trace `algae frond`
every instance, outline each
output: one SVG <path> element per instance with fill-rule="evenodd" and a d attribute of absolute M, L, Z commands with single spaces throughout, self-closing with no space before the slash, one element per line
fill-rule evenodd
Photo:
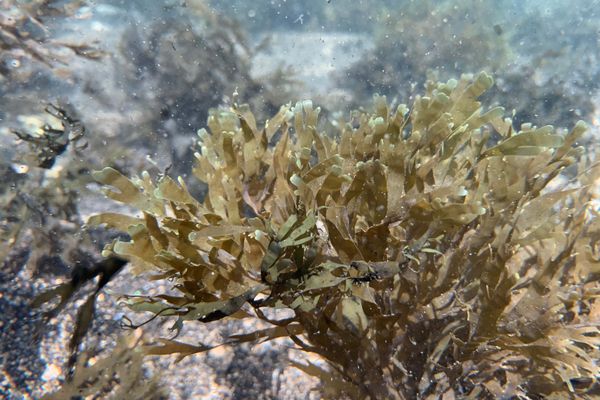
<path fill-rule="evenodd" d="M 390 108 L 384 96 L 375 96 L 373 111 L 356 111 L 335 131 L 320 131 L 319 110 L 309 100 L 284 107 L 261 127 L 248 107 L 234 103 L 231 108 L 210 111 L 207 130 L 200 130 L 195 176 L 209 187 L 202 201 L 190 195 L 185 181 L 163 176 L 155 180 L 146 172 L 130 179 L 110 167 L 94 173 L 95 180 L 105 185 L 108 198 L 139 208 L 137 217 L 106 213 L 91 217 L 89 225 L 103 224 L 127 232 L 131 240 L 118 240 L 105 247 L 105 256 L 117 255 L 130 261 L 134 272 L 170 282 L 176 294 L 123 296 L 123 301 L 134 311 L 172 319 L 174 332 L 184 325 L 230 318 L 251 318 L 268 322 L 271 327 L 228 337 L 222 344 L 256 343 L 287 337 L 300 349 L 320 355 L 330 365 L 327 369 L 311 364 L 296 364 L 302 371 L 321 377 L 323 395 L 329 398 L 474 398 L 539 398 L 592 397 L 590 390 L 597 390 L 600 339 L 598 321 L 600 223 L 592 187 L 600 171 L 575 144 L 587 127 L 580 122 L 568 133 L 526 125 L 516 131 L 499 106 L 484 112 L 478 99 L 493 83 L 486 73 L 441 83 L 428 83 L 425 94 L 416 98 L 413 105 Z M 145 347 L 146 354 L 178 354 L 182 357 L 209 350 L 215 346 L 163 338 Z M 269 309 L 291 309 L 289 318 L 272 319 Z M 571 176 L 560 174 L 570 166 Z"/>

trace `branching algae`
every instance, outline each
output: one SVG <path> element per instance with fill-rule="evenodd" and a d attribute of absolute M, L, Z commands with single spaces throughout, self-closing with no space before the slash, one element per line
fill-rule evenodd
<path fill-rule="evenodd" d="M 44 396 L 42 400 L 56 400 L 78 398 L 93 398 L 112 399 L 155 400 L 168 398 L 164 389 L 160 387 L 158 380 L 154 378 L 148 379 L 143 368 L 143 357 L 141 332 L 134 332 L 129 335 L 121 336 L 109 356 L 94 363 L 89 363 L 81 357 L 77 363 L 75 373 L 68 382 L 55 392 Z"/>
<path fill-rule="evenodd" d="M 98 60 L 104 57 L 106 53 L 87 43 L 73 43 L 50 40 L 46 23 L 50 20 L 71 17 L 83 7 L 85 2 L 79 0 L 67 1 L 45 0 L 35 0 L 24 2 L 10 0 L 0 2 L 0 62 L 0 82 L 14 81 L 25 82 L 30 78 L 31 73 L 16 73 L 21 66 L 22 60 L 34 61 L 52 69 L 60 65 L 66 65 L 68 60 L 63 51 L 68 50 L 77 56 L 91 60 Z"/>
<path fill-rule="evenodd" d="M 211 111 L 207 130 L 200 130 L 195 175 L 209 187 L 202 202 L 190 196 L 185 183 L 166 176 L 154 181 L 148 173 L 129 179 L 110 167 L 94 174 L 109 198 L 139 208 L 139 218 L 110 213 L 93 216 L 88 224 L 104 224 L 127 232 L 132 240 L 112 242 L 104 251 L 131 261 L 135 273 L 155 273 L 154 278 L 168 280 L 180 295 L 126 296 L 123 301 L 135 312 L 151 312 L 157 317 L 172 318 L 177 330 L 184 324 L 213 321 L 228 317 L 255 318 L 271 323 L 272 327 L 229 337 L 225 343 L 262 342 L 287 336 L 301 349 L 318 354 L 330 364 L 327 370 L 313 364 L 296 364 L 299 369 L 321 378 L 324 397 L 365 399 L 452 398 L 590 398 L 597 385 L 600 338 L 597 318 L 600 224 L 591 186 L 599 171 L 574 144 L 586 128 L 579 122 L 571 132 L 562 135 L 549 126 L 538 128 L 525 125 L 517 132 L 499 107 L 483 112 L 477 98 L 493 84 L 486 73 L 441 83 L 428 83 L 425 96 L 417 97 L 411 110 L 403 104 L 392 110 L 384 97 L 374 96 L 374 112 L 356 111 L 337 133 L 318 131 L 319 110 L 308 101 L 285 106 L 260 129 L 247 105 Z M 145 348 L 147 354 L 177 354 L 181 357 L 210 350 L 212 346 L 161 339 Z M 290 318 L 272 319 L 271 307 L 292 310 Z M 560 173 L 568 166 L 573 173 L 567 179 Z"/>
<path fill-rule="evenodd" d="M 36 274 L 42 269 L 66 267 L 67 264 L 84 264 L 92 258 L 90 251 L 91 239 L 88 234 L 78 235 L 83 221 L 78 212 L 78 206 L 83 185 L 89 182 L 88 164 L 78 159 L 87 145 L 88 136 L 84 125 L 71 112 L 50 103 L 46 108 L 49 121 L 37 130 L 12 130 L 21 146 L 14 158 L 28 170 L 27 175 L 15 173 L 9 157 L 0 163 L 5 171 L 2 175 L 7 188 L 0 195 L 5 206 L 0 209 L 0 255 L 6 265 L 13 263 L 20 264 L 26 261 L 28 273 Z M 57 158 L 68 157 L 69 162 L 54 169 Z"/>

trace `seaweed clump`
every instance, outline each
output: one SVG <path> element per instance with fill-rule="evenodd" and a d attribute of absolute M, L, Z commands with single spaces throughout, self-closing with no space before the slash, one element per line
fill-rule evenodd
<path fill-rule="evenodd" d="M 26 149 L 15 154 L 16 164 L 4 163 L 6 171 L 3 175 L 7 181 L 7 190 L 0 193 L 5 206 L 0 212 L 0 255 L 4 261 L 2 265 L 10 264 L 19 254 L 24 255 L 30 273 L 37 273 L 40 269 L 53 270 L 66 269 L 69 262 L 82 263 L 91 262 L 90 250 L 93 246 L 90 242 L 88 235 L 79 233 L 83 222 L 78 209 L 82 186 L 90 181 L 88 165 L 80 159 L 87 144 L 87 135 L 85 126 L 72 112 L 58 106 L 50 104 L 46 108 L 48 122 L 34 131 L 15 129 L 11 131 Z"/>
<path fill-rule="evenodd" d="M 81 122 L 68 115 L 67 112 L 54 105 L 48 105 L 45 110 L 51 116 L 61 121 L 62 129 L 56 129 L 47 124 L 43 126 L 41 134 L 35 135 L 17 130 L 13 130 L 13 133 L 21 140 L 29 144 L 31 153 L 28 161 L 43 169 L 51 169 L 54 165 L 57 157 L 63 154 L 72 143 L 79 150 L 86 147 L 88 143 L 77 144 L 85 137 L 85 127 Z"/>
<path fill-rule="evenodd" d="M 337 76 L 339 86 L 350 89 L 359 105 L 366 96 L 376 93 L 395 96 L 399 94 L 400 99 L 417 94 L 421 85 L 429 79 L 447 79 L 458 75 L 463 72 L 475 72 L 484 70 L 490 73 L 502 72 L 504 66 L 512 60 L 513 54 L 507 31 L 500 34 L 496 32 L 507 20 L 505 11 L 501 4 L 494 8 L 485 7 L 484 3 L 474 0 L 459 2 L 426 0 L 415 2 L 405 2 L 388 12 L 387 16 L 378 18 L 376 27 L 374 48 Z"/>
<path fill-rule="evenodd" d="M 94 174 L 111 199 L 139 208 L 138 217 L 106 212 L 92 217 L 88 224 L 103 224 L 128 232 L 131 240 L 117 240 L 105 248 L 105 255 L 115 254 L 131 261 L 134 273 L 149 273 L 172 284 L 173 293 L 124 295 L 123 301 L 134 311 L 173 319 L 176 333 L 186 324 L 215 321 L 229 317 L 258 319 L 272 326 L 228 337 L 222 345 L 290 338 L 298 348 L 320 355 L 330 367 L 296 363 L 297 368 L 321 378 L 324 396 L 357 398 L 531 398 L 591 398 L 599 373 L 598 285 L 600 224 L 591 186 L 599 171 L 575 144 L 586 128 L 582 122 L 563 135 L 549 126 L 514 129 L 499 106 L 483 113 L 478 98 L 494 83 L 488 74 L 429 84 L 410 109 L 403 104 L 392 110 L 382 95 L 374 98 L 374 112 L 357 111 L 335 132 L 321 132 L 318 127 L 319 110 L 308 101 L 285 106 L 260 129 L 248 106 L 235 104 L 230 108 L 211 111 L 207 130 L 200 130 L 195 175 L 209 187 L 202 201 L 191 196 L 184 181 L 163 176 L 155 180 L 147 173 L 131 179 L 108 167 Z M 212 349 L 216 344 L 188 343 L 164 338 L 145 347 L 146 354 L 178 354 L 182 357 Z M 560 174 L 567 167 L 576 170 L 570 179 Z M 287 309 L 286 316 L 274 317 L 273 309 Z"/>
<path fill-rule="evenodd" d="M 155 400 L 166 399 L 167 395 L 155 378 L 148 378 L 143 368 L 143 354 L 141 350 L 142 338 L 139 331 L 120 337 L 115 347 L 108 356 L 90 364 L 91 356 L 78 362 L 74 371 L 74 375 L 57 391 L 43 396 L 42 400 L 57 400 L 70 398 L 137 399 L 151 399 Z"/>
<path fill-rule="evenodd" d="M 63 1 L 49 0 L 36 0 L 24 2 L 9 0 L 1 0 L 0 10 L 4 11 L 0 15 L 0 81 L 6 83 L 11 81 L 26 82 L 30 77 L 36 68 L 32 66 L 25 67 L 23 64 L 31 60 L 53 70 L 57 65 L 67 65 L 69 58 L 65 53 L 65 51 L 90 60 L 98 60 L 105 56 L 104 52 L 87 43 L 73 43 L 51 40 L 47 23 L 53 19 L 73 17 L 86 3 L 80 0 Z"/>
<path fill-rule="evenodd" d="M 156 4 L 150 8 L 146 2 L 133 6 L 149 16 L 160 10 L 160 20 L 142 24 L 134 23 L 123 33 L 119 48 L 120 57 L 116 58 L 115 65 L 119 80 L 129 88 L 126 104 L 133 109 L 136 116 L 133 121 L 124 121 L 123 131 L 148 131 L 157 136 L 151 140 L 139 135 L 131 135 L 127 144 L 146 147 L 150 143 L 167 143 L 167 148 L 172 149 L 171 160 L 174 175 L 187 174 L 193 161 L 193 135 L 206 121 L 209 109 L 229 101 L 222 94 L 240 91 L 257 108 L 264 107 L 262 114 L 268 115 L 275 112 L 294 84 L 289 75 L 279 71 L 268 78 L 254 77 L 249 73 L 255 52 L 239 22 L 224 13 L 217 13 L 201 1 L 193 0 L 166 10 Z M 158 152 L 156 148 L 149 148 L 150 153 Z"/>

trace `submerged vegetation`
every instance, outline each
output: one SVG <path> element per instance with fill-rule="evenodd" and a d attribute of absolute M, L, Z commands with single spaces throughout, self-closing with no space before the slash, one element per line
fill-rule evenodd
<path fill-rule="evenodd" d="M 376 26 L 374 48 L 344 71 L 340 71 L 337 84 L 351 90 L 358 102 L 375 92 L 386 95 L 399 96 L 400 100 L 418 94 L 422 83 L 428 79 L 445 80 L 465 72 L 474 72 L 484 70 L 490 73 L 494 73 L 510 63 L 514 56 L 509 39 L 509 33 L 498 34 L 494 27 L 501 29 L 507 18 L 500 2 L 497 9 L 477 0 L 468 0 L 460 2 L 423 0 L 425 1 L 405 1 L 402 6 L 390 11 Z"/>
<path fill-rule="evenodd" d="M 140 350 L 142 343 L 141 336 L 139 332 L 121 336 L 109 356 L 94 363 L 89 362 L 89 357 L 80 359 L 68 384 L 63 385 L 60 389 L 54 393 L 45 395 L 42 400 L 55 400 L 79 398 L 125 399 L 144 400 L 149 399 L 153 400 L 166 399 L 166 394 L 156 378 L 148 379 L 144 376 L 143 361 L 144 353 Z"/>
<path fill-rule="evenodd" d="M 594 5 L 580 3 L 576 7 L 554 8 L 540 4 L 527 6 L 524 1 L 518 7 L 506 1 L 497 1 L 493 7 L 479 0 L 453 1 L 442 0 L 438 1 L 402 1 L 398 7 L 387 11 L 387 16 L 379 19 L 374 29 L 374 48 L 338 75 L 337 84 L 351 92 L 357 107 L 375 92 L 391 96 L 398 96 L 400 100 L 419 93 L 421 85 L 426 79 L 445 80 L 465 72 L 485 71 L 494 74 L 497 84 L 486 96 L 486 102 L 501 105 L 514 114 L 513 119 L 517 124 L 529 122 L 559 126 L 570 126 L 580 119 L 590 119 L 594 111 L 594 97 L 589 95 L 597 89 L 598 71 L 587 66 L 597 64 L 598 44 L 598 33 L 588 25 L 596 23 Z M 549 32 L 555 32 L 552 40 L 545 40 Z"/>
<path fill-rule="evenodd" d="M 165 337 L 143 345 L 145 354 L 179 354 L 180 358 L 219 346 L 290 338 L 299 349 L 320 355 L 328 365 L 294 363 L 298 368 L 321 379 L 322 394 L 329 398 L 439 398 L 446 396 L 477 398 L 589 398 L 598 390 L 600 333 L 598 323 L 600 224 L 592 186 L 600 170 L 576 145 L 586 126 L 580 122 L 567 134 L 525 124 L 516 130 L 499 106 L 483 113 L 478 97 L 492 86 L 492 77 L 484 73 L 442 83 L 428 82 L 425 95 L 416 97 L 413 106 L 390 107 L 384 96 L 375 96 L 373 112 L 355 111 L 334 130 L 321 131 L 318 109 L 309 101 L 284 106 L 261 127 L 247 105 L 240 105 L 234 95 L 232 107 L 211 110 L 207 130 L 200 130 L 194 175 L 209 188 L 201 201 L 190 194 L 185 181 L 163 176 L 154 179 L 146 172 L 130 179 L 111 167 L 94 173 L 94 178 L 105 186 L 107 197 L 139 209 L 139 216 L 104 213 L 89 218 L 88 225 L 105 225 L 128 233 L 130 240 L 116 240 L 105 248 L 104 255 L 127 259 L 140 279 L 165 280 L 173 289 L 167 293 L 135 293 L 121 299 L 135 313 L 150 313 L 151 318 L 138 323 L 125 319 L 131 329 L 157 318 L 171 319 L 176 336 L 185 326 L 230 318 L 257 319 L 271 326 L 228 337 L 221 343 L 188 343 Z"/>
<path fill-rule="evenodd" d="M 251 62 L 256 51 L 239 22 L 224 13 L 217 13 L 201 1 L 190 1 L 167 11 L 163 11 L 159 20 L 142 24 L 131 24 L 124 32 L 118 48 L 120 55 L 115 61 L 115 72 L 124 85 L 132 90 L 125 94 L 125 103 L 136 117 L 122 120 L 120 128 L 121 132 L 144 132 L 153 136 L 151 141 L 146 135 L 133 134 L 126 140 L 133 146 L 148 146 L 149 153 L 158 153 L 159 143 L 165 143 L 172 152 L 170 159 L 174 175 L 183 175 L 189 172 L 193 157 L 192 146 L 195 131 L 205 123 L 209 109 L 229 101 L 226 96 L 236 90 L 243 94 L 253 106 L 259 115 L 270 115 L 279 105 L 290 97 L 294 82 L 290 73 L 279 71 L 267 77 L 257 77 L 250 74 Z M 135 10 L 147 9 L 147 2 L 133 2 L 130 6 Z M 110 98 L 111 91 L 100 89 Z"/>
<path fill-rule="evenodd" d="M 583 122 L 568 132 L 521 122 L 573 125 L 576 118 L 591 119 L 597 88 L 595 24 L 593 5 L 543 12 L 531 9 L 511 23 L 506 2 L 489 9 L 481 2 L 382 1 L 366 12 L 361 1 L 226 2 L 210 9 L 202 0 L 155 2 L 18 1 L 0 0 L 0 92 L 3 96 L 0 134 L 20 145 L 1 147 L 0 232 L 1 275 L 8 286 L 39 277 L 22 297 L 34 307 L 50 307 L 41 318 L 28 320 L 9 291 L 0 297 L 3 352 L 46 334 L 58 314 L 77 308 L 74 331 L 63 347 L 66 365 L 46 357 L 39 342 L 30 346 L 37 371 L 17 382 L 21 362 L 3 366 L 0 388 L 41 395 L 29 386 L 45 380 L 42 370 L 65 372 L 62 389 L 46 398 L 92 397 L 175 398 L 172 379 L 189 372 L 177 368 L 165 378 L 146 368 L 162 354 L 178 360 L 222 346 L 242 346 L 276 340 L 317 356 L 289 363 L 321 380 L 319 390 L 324 398 L 595 398 L 600 391 L 600 306 L 600 224 L 598 220 L 598 166 L 594 150 L 582 151 Z M 282 29 L 302 33 L 362 32 L 358 40 L 369 42 L 375 32 L 374 48 L 362 54 L 337 37 L 349 69 L 335 69 L 336 90 L 347 89 L 354 110 L 347 119 L 305 101 L 282 106 L 299 88 L 292 72 L 306 67 L 294 49 L 268 48 L 269 34 Z M 134 278 L 142 289 L 119 297 L 131 311 L 122 320 L 117 306 L 102 329 L 95 318 L 95 310 L 114 306 L 115 292 L 102 293 L 119 272 L 128 286 Z M 157 337 L 160 328 L 137 329 L 111 343 L 119 323 L 128 328 L 146 327 L 159 320 L 170 326 L 169 337 Z M 234 319 L 242 323 L 198 343 L 200 323 L 219 328 Z M 120 204 L 99 207 L 92 178 L 104 186 L 106 195 Z M 254 69 L 257 53 L 274 61 L 273 73 Z M 486 73 L 435 84 L 465 71 L 493 71 L 497 86 Z M 30 301 L 30 294 L 49 283 L 57 285 Z M 259 366 L 259 380 L 272 374 L 264 359 Z M 195 148 L 192 134 L 208 120 Z M 542 46 L 550 27 L 560 34 Z M 98 261 L 99 247 L 119 236 L 104 248 L 104 261 Z M 42 321 L 34 333 L 19 328 Z M 480 103 L 507 105 L 484 111 Z M 266 36 L 249 38 L 243 28 Z M 20 347 L 9 359 L 24 358 Z M 80 18 L 92 23 L 78 31 Z M 110 53 L 98 49 L 96 36 Z M 363 101 L 377 91 L 372 105 Z"/>
<path fill-rule="evenodd" d="M 32 78 L 37 67 L 31 66 L 24 68 L 23 64 L 33 61 L 53 70 L 58 66 L 66 66 L 72 54 L 91 60 L 99 60 L 106 54 L 90 44 L 74 43 L 51 40 L 46 21 L 54 19 L 63 19 L 74 16 L 83 5 L 84 1 L 78 0 L 65 1 L 47 0 L 35 0 L 24 2 L 16 2 L 12 0 L 0 0 L 0 69 L 0 80 L 4 85 L 8 81 L 12 84 L 24 82 Z M 61 73 L 68 74 L 68 70 L 63 68 Z M 20 3 L 17 8 L 14 3 Z"/>
<path fill-rule="evenodd" d="M 46 107 L 47 122 L 37 130 L 16 130 L 12 132 L 21 144 L 15 157 L 20 164 L 11 164 L 6 160 L 2 161 L 6 190 L 0 192 L 5 207 L 0 210 L 0 255 L 8 265 L 12 259 L 24 257 L 28 272 L 35 274 L 41 269 L 67 270 L 67 264 L 84 264 L 93 258 L 89 253 L 91 247 L 90 238 L 80 232 L 83 221 L 78 211 L 78 202 L 84 185 L 90 180 L 88 167 L 83 160 L 79 161 L 74 160 L 84 152 L 87 144 L 86 129 L 73 113 L 52 104 Z M 74 159 L 70 162 L 52 170 L 58 157 L 68 154 Z"/>

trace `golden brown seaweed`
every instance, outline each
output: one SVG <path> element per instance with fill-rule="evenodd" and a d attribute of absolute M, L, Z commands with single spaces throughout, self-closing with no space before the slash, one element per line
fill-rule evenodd
<path fill-rule="evenodd" d="M 484 73 L 442 83 L 428 83 L 425 95 L 417 97 L 410 111 L 404 104 L 392 110 L 384 97 L 375 97 L 375 112 L 357 112 L 335 132 L 320 132 L 318 124 L 319 109 L 307 101 L 285 106 L 260 129 L 246 106 L 210 111 L 208 130 L 200 130 L 195 175 L 209 187 L 203 202 L 192 198 L 181 178 L 178 183 L 165 176 L 155 181 L 147 174 L 130 179 L 108 168 L 94 175 L 112 199 L 137 207 L 145 217 L 120 220 L 113 214 L 96 215 L 91 221 L 123 230 L 125 220 L 131 240 L 112 243 L 104 252 L 129 259 L 137 272 L 151 272 L 169 279 L 180 296 L 128 296 L 123 299 L 134 311 L 145 311 L 186 324 L 229 317 L 261 319 L 274 327 L 227 338 L 226 345 L 288 337 L 301 349 L 318 354 L 330 364 L 327 370 L 309 363 L 297 367 L 322 379 L 324 396 L 357 398 L 489 398 L 591 397 L 590 390 L 597 388 L 600 337 L 597 311 L 600 227 L 591 184 L 598 178 L 599 166 L 585 159 L 573 145 L 586 127 L 580 123 L 568 134 L 556 133 L 552 127 L 513 129 L 499 107 L 484 113 L 477 98 L 493 84 L 492 78 Z M 213 347 L 165 340 L 162 347 L 149 347 L 150 354 L 180 353 L 181 357 Z M 292 309 L 292 316 L 278 321 L 267 316 L 270 308 Z M 568 165 L 577 172 L 569 178 L 561 174 Z"/>
<path fill-rule="evenodd" d="M 143 367 L 144 352 L 140 350 L 142 343 L 141 332 L 137 331 L 126 335 L 121 336 L 112 352 L 105 358 L 97 359 L 90 363 L 89 356 L 80 359 L 76 365 L 72 379 L 62 385 L 58 391 L 46 395 L 41 399 L 48 400 L 54 400 L 87 397 L 110 399 L 162 399 L 167 397 L 156 378 L 147 378 L 147 374 Z"/>

